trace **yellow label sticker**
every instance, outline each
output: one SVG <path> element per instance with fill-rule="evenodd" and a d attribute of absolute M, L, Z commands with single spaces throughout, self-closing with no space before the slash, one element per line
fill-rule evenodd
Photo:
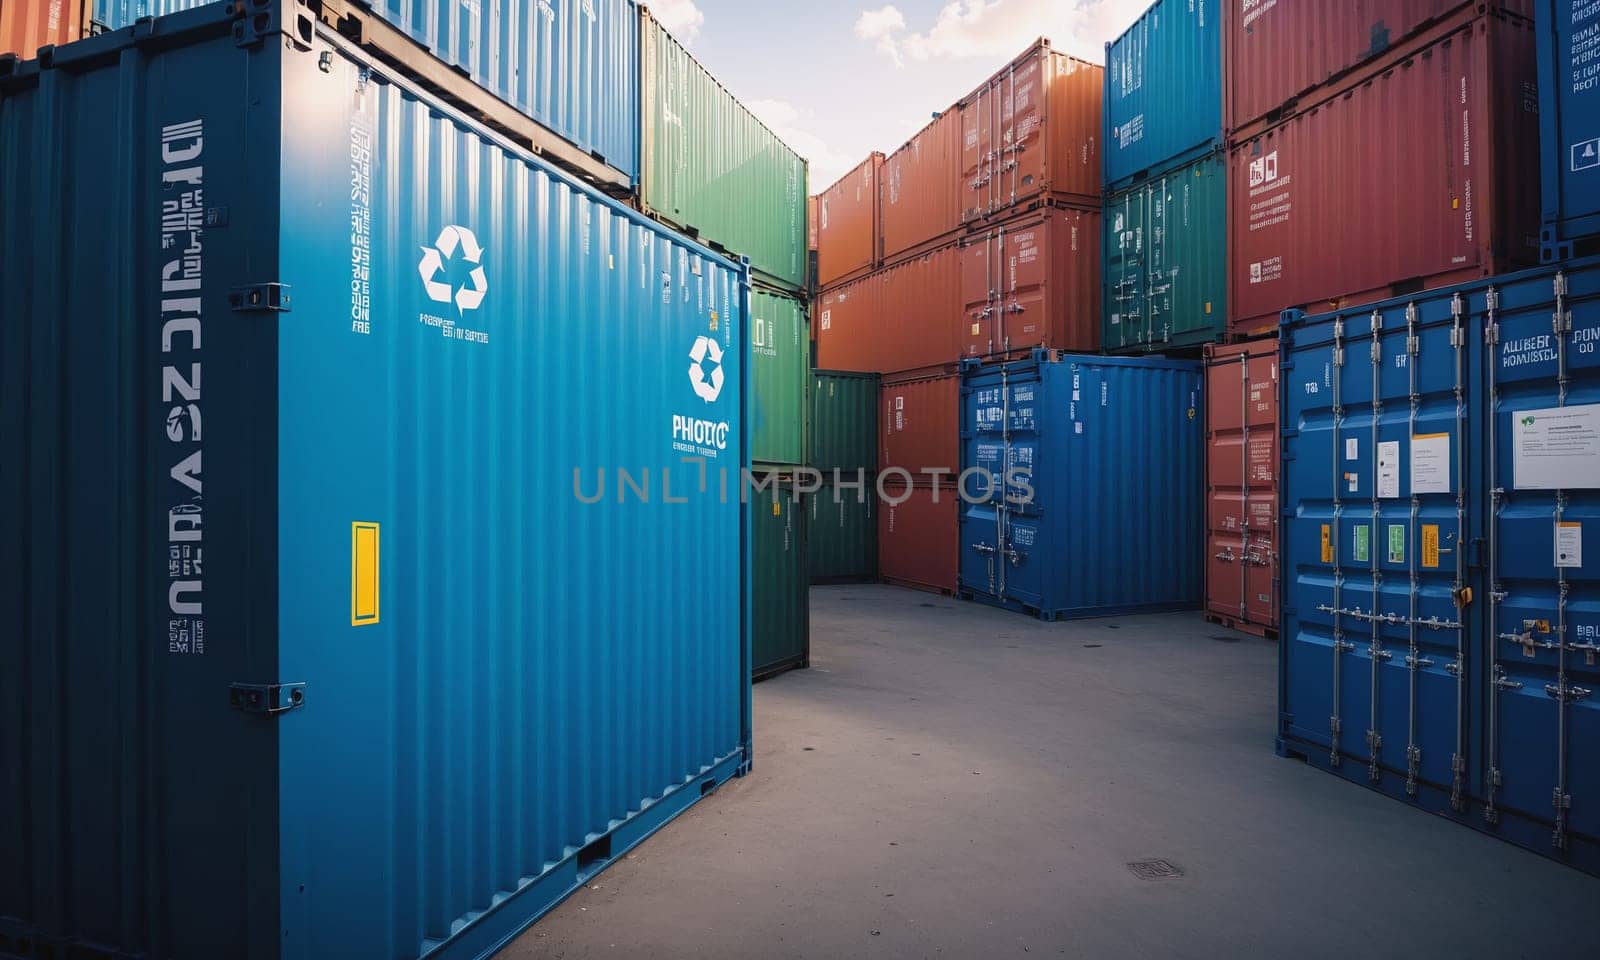
<path fill-rule="evenodd" d="M 772 512 L 773 516 L 781 516 L 781 506 L 780 501 L 774 500 L 772 504 Z"/>
<path fill-rule="evenodd" d="M 1334 548 L 1332 537 L 1331 525 L 1324 523 L 1321 527 L 1321 558 L 1323 563 L 1334 563 Z"/>
<path fill-rule="evenodd" d="M 709 316 L 709 330 L 714 333 L 718 328 L 718 314 L 716 310 L 711 310 Z"/>
<path fill-rule="evenodd" d="M 1208 316 L 1212 314 L 1212 302 L 1208 301 L 1204 305 L 1204 313 Z"/>
<path fill-rule="evenodd" d="M 1439 567 L 1439 526 L 1435 524 L 1423 524 L 1421 530 L 1421 562 L 1424 567 L 1435 568 Z"/>
<path fill-rule="evenodd" d="M 375 522 L 353 522 L 351 532 L 351 625 L 356 626 L 375 624 L 380 620 L 380 525 Z"/>
<path fill-rule="evenodd" d="M 980 323 L 973 323 L 971 326 L 971 335 L 975 336 L 979 335 L 980 331 Z"/>

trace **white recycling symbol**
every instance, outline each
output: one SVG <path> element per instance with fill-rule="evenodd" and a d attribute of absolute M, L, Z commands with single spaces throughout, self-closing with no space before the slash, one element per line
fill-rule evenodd
<path fill-rule="evenodd" d="M 695 393 L 707 403 L 716 402 L 724 383 L 724 372 L 722 366 L 722 350 L 715 340 L 705 336 L 699 336 L 696 340 L 689 354 L 692 361 L 689 371 L 689 377 Z M 708 375 L 706 368 L 706 362 L 708 358 L 712 367 Z"/>
<path fill-rule="evenodd" d="M 472 231 L 464 226 L 447 225 L 441 231 L 433 247 L 421 247 L 423 255 L 418 267 L 427 295 L 431 300 L 442 303 L 454 303 L 460 313 L 479 308 L 488 290 L 485 270 L 481 263 L 483 250 Z M 444 261 L 455 257 L 458 247 L 463 260 L 475 265 L 468 275 L 469 282 L 456 291 L 447 280 L 439 279 L 444 271 Z"/>

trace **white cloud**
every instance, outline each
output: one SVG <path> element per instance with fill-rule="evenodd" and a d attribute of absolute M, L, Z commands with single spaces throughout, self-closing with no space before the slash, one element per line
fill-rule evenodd
<path fill-rule="evenodd" d="M 859 38 L 874 42 L 878 50 L 886 55 L 898 66 L 904 65 L 899 50 L 898 36 L 906 30 L 906 21 L 903 14 L 894 5 L 886 5 L 881 8 L 863 11 L 859 16 L 854 26 L 854 33 Z"/>
<path fill-rule="evenodd" d="M 835 182 L 852 168 L 862 158 L 849 156 L 830 147 L 826 141 L 812 130 L 816 115 L 809 111 L 803 112 L 789 101 L 777 99 L 756 99 L 745 101 L 745 105 L 764 123 L 786 143 L 809 161 L 809 193 L 816 193 Z"/>
<path fill-rule="evenodd" d="M 687 46 L 698 36 L 704 20 L 704 14 L 693 0 L 653 0 L 649 4 L 650 15 L 676 38 Z"/>
<path fill-rule="evenodd" d="M 864 11 L 856 21 L 856 36 L 874 42 L 876 49 L 900 67 L 906 60 L 931 61 L 944 59 L 997 58 L 1015 55 L 1040 35 L 1050 38 L 1056 48 L 1099 63 L 1103 58 L 1103 46 L 1133 22 L 1146 6 L 1149 0 L 953 0 L 940 9 L 932 25 L 922 32 L 910 31 L 903 15 L 893 6 Z"/>

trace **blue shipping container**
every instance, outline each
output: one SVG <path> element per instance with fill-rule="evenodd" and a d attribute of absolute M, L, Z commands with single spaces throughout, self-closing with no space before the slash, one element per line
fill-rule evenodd
<path fill-rule="evenodd" d="M 639 15 L 634 0 L 529 0 L 518 3 L 486 3 L 479 0 L 349 0 L 350 11 L 369 9 L 474 82 L 620 174 L 623 185 L 637 184 L 640 134 Z M 194 9 L 212 0 L 93 0 L 93 20 L 111 30 L 129 26 L 140 18 Z M 325 15 L 342 13 L 343 0 L 325 0 Z"/>
<path fill-rule="evenodd" d="M 1536 11 L 1541 130 L 1544 261 L 1548 263 L 1570 258 L 1575 250 L 1600 251 L 1600 5 L 1588 0 L 1539 0 Z"/>
<path fill-rule="evenodd" d="M 1600 746 L 1600 667 L 1600 554 L 1582 555 L 1584 535 L 1600 535 L 1600 263 L 1583 261 L 1315 317 L 1285 313 L 1282 348 L 1284 625 L 1280 677 L 1280 750 L 1594 872 L 1600 869 L 1600 773 L 1588 760 Z"/>
<path fill-rule="evenodd" d="M 1163 172 L 1188 162 L 1219 145 L 1222 137 L 1222 79 L 1223 35 L 1218 0 L 1157 0 L 1125 33 L 1106 46 L 1104 181 L 1109 191 L 1124 188 L 1144 175 Z"/>
<path fill-rule="evenodd" d="M 0 221 L 0 442 L 0 770 L 0 943 L 156 957 L 484 957 L 608 863 L 749 763 L 748 528 L 740 498 L 717 496 L 717 472 L 745 466 L 747 271 L 542 164 L 320 31 L 286 43 L 276 4 L 236 22 L 218 5 L 72 44 L 0 81 Z M 700 491 L 684 456 L 706 457 L 711 495 Z M 624 491 L 622 468 L 644 489 Z"/>
<path fill-rule="evenodd" d="M 1038 354 L 1030 359 L 991 367 L 969 362 L 963 369 L 961 434 L 964 502 L 961 508 L 960 595 L 1051 619 L 1190 608 L 1202 597 L 1203 479 L 1204 446 L 1201 367 L 1195 362 L 1161 359 Z"/>

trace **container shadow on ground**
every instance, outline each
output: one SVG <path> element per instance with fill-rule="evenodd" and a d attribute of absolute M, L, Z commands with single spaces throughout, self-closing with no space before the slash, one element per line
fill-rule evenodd
<path fill-rule="evenodd" d="M 1197 613 L 1046 624 L 982 606 L 885 586 L 844 586 L 812 590 L 813 667 L 756 687 L 756 764 L 751 776 L 731 783 L 636 850 L 507 948 L 503 957 L 855 957 L 1045 955 L 1128 957 L 1583 956 L 1600 881 L 1272 754 L 1277 652 L 1273 644 L 1206 624 Z M 1166 859 L 1184 871 L 1179 879 L 1141 881 L 1126 864 L 1152 858 Z"/>

